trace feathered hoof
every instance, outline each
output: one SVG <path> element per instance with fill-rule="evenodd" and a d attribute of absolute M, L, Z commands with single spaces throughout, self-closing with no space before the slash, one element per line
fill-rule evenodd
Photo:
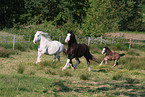
<path fill-rule="evenodd" d="M 91 71 L 91 67 L 88 68 L 89 72 Z"/>

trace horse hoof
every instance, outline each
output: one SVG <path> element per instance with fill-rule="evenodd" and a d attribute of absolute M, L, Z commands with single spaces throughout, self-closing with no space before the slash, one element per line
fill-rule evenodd
<path fill-rule="evenodd" d="M 66 70 L 66 67 L 64 67 L 63 66 L 62 71 Z"/>
<path fill-rule="evenodd" d="M 102 64 L 101 62 L 100 67 Z"/>
<path fill-rule="evenodd" d="M 91 70 L 91 68 L 89 68 L 89 73 Z"/>
<path fill-rule="evenodd" d="M 74 71 L 74 67 L 72 67 L 72 71 Z"/>

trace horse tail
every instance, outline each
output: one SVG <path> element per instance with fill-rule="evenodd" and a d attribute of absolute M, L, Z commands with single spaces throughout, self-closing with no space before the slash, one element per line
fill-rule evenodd
<path fill-rule="evenodd" d="M 96 58 L 97 57 L 92 56 L 91 60 L 96 62 L 99 63 L 101 62 Z"/>
<path fill-rule="evenodd" d="M 66 55 L 67 55 L 67 48 L 64 48 L 63 50 L 63 54 Z"/>
<path fill-rule="evenodd" d="M 123 53 L 118 55 L 123 56 L 126 54 Z"/>

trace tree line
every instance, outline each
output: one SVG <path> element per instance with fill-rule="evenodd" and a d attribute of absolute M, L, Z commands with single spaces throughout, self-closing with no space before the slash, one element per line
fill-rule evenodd
<path fill-rule="evenodd" d="M 145 0 L 0 0 L 0 28 L 2 29 L 6 27 L 9 28 L 13 27 L 17 27 L 20 25 L 28 25 L 33 24 L 38 25 L 46 21 L 50 23 L 58 28 L 63 30 L 65 31 L 69 29 L 77 30 L 78 28 L 81 33 L 82 31 L 85 36 L 93 36 L 102 34 L 108 31 L 126 30 L 129 31 L 145 31 L 145 25 L 143 17 L 144 13 L 143 8 L 144 10 Z"/>

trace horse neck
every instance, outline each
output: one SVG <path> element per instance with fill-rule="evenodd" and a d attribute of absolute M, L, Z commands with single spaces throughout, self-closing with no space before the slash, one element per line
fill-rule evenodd
<path fill-rule="evenodd" d="M 106 54 L 108 55 L 112 54 L 112 51 L 109 49 L 107 49 Z"/>
<path fill-rule="evenodd" d="M 40 42 L 40 47 L 42 47 L 42 48 L 46 46 L 46 44 L 48 41 L 43 35 L 39 36 L 41 37 Z"/>
<path fill-rule="evenodd" d="M 73 41 L 69 41 L 68 43 L 68 47 L 72 47 L 78 44 L 77 43 L 76 39 L 75 38 Z"/>

